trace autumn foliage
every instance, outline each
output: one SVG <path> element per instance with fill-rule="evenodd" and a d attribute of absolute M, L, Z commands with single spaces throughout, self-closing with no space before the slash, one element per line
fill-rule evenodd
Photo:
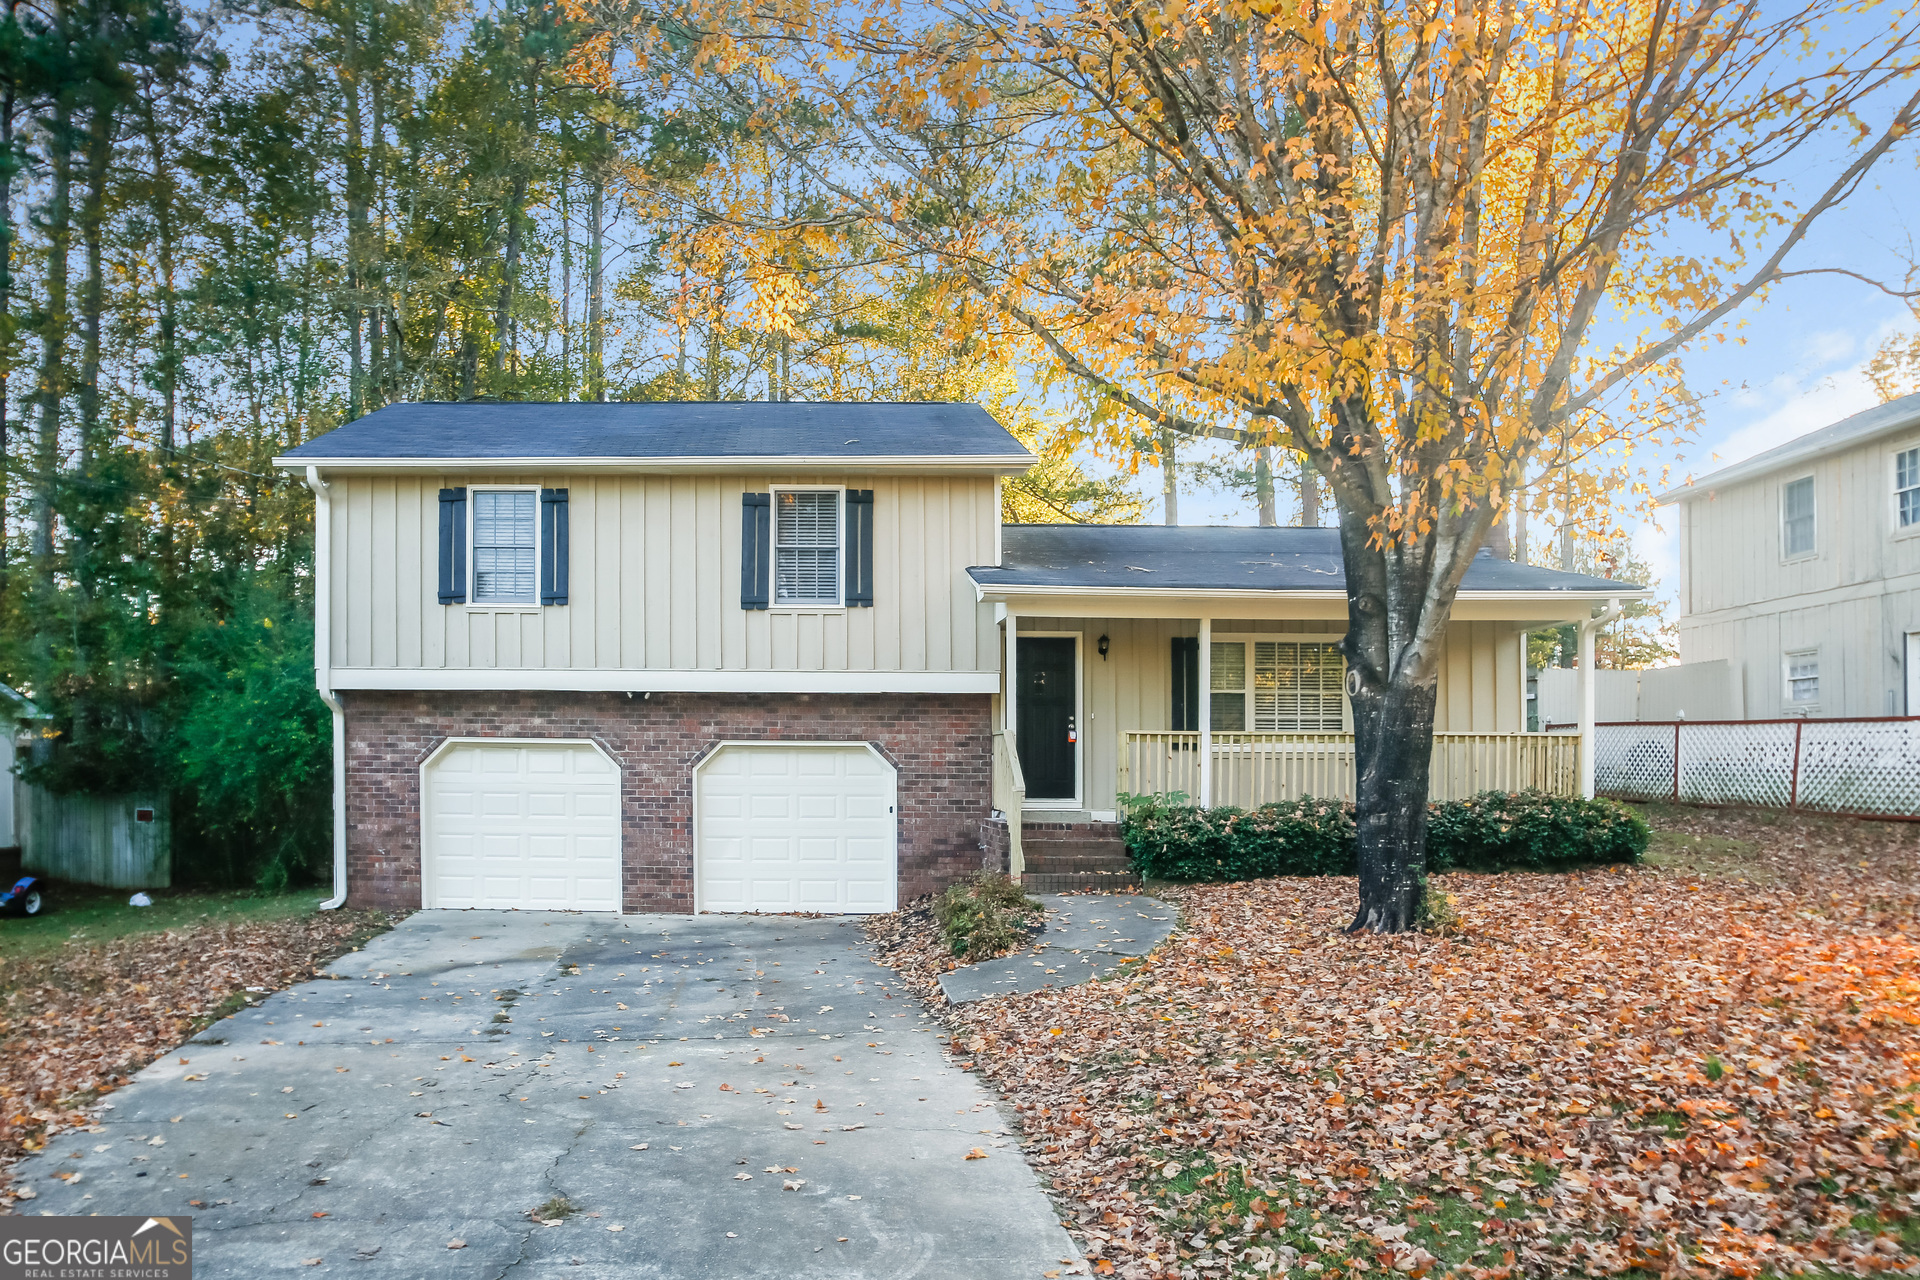
<path fill-rule="evenodd" d="M 41 1146 L 52 1133 L 88 1123 L 83 1106 L 124 1084 L 144 1065 L 177 1047 L 201 1027 L 231 1011 L 244 990 L 271 991 L 312 976 L 324 962 L 385 921 L 375 913 L 339 911 L 261 923 L 221 924 L 125 937 L 108 943 L 0 959 L 0 1165 Z M 10 1203 L 11 1192 L 0 1187 L 0 1203 Z"/>
<path fill-rule="evenodd" d="M 1649 1275 L 1871 1274 L 1920 1268 L 1912 1215 L 1920 1174 L 1914 1103 L 1920 1080 L 1920 931 L 1911 834 L 1793 823 L 1762 832 L 1771 845 L 1745 879 L 1704 879 L 1629 868 L 1574 875 L 1448 876 L 1464 920 L 1455 936 L 1344 937 L 1351 881 L 1291 878 L 1173 890 L 1189 928 L 1115 980 L 960 1007 L 957 1038 L 1020 1109 L 1032 1159 L 1067 1205 L 1098 1271 L 1135 1277 L 1235 1273 L 1346 1275 L 1372 1269 L 1416 1275 L 1559 1276 L 1644 1270 Z"/>

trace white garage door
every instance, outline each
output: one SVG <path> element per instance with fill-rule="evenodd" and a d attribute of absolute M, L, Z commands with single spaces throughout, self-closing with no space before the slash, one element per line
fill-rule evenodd
<path fill-rule="evenodd" d="M 697 815 L 697 902 L 703 912 L 888 912 L 896 907 L 895 773 L 887 763 L 863 746 L 735 746 L 722 747 L 699 766 Z"/>
<path fill-rule="evenodd" d="M 423 819 L 423 901 L 427 907 L 614 911 L 619 909 L 620 864 L 620 780 L 618 768 L 591 745 L 569 743 L 494 742 L 450 745 L 427 765 Z"/>

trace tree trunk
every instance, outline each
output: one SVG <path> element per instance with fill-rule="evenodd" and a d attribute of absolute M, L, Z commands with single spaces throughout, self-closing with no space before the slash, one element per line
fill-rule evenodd
<path fill-rule="evenodd" d="M 1159 432 L 1159 448 L 1160 462 L 1163 474 L 1163 523 L 1170 526 L 1178 524 L 1177 470 L 1177 453 L 1175 433 L 1170 429 L 1163 429 Z"/>
<path fill-rule="evenodd" d="M 363 309 L 361 296 L 369 207 L 362 121 L 360 112 L 357 22 L 349 8 L 342 32 L 344 65 L 337 70 L 342 89 L 346 142 L 344 158 L 347 217 L 347 315 L 349 323 L 349 379 L 346 416 L 350 421 L 362 415 L 366 401 L 362 327 Z"/>
<path fill-rule="evenodd" d="M 1298 483 L 1302 527 L 1320 527 L 1318 479 L 1317 474 L 1312 465 L 1303 455 L 1300 463 Z"/>
<path fill-rule="evenodd" d="M 572 327 L 571 320 L 573 263 L 571 229 L 570 185 L 568 172 L 563 169 L 559 179 L 559 200 L 562 226 L 560 248 L 562 283 L 562 304 L 560 310 L 561 348 L 561 400 L 570 401 L 575 397 L 572 375 Z"/>
<path fill-rule="evenodd" d="M 59 456 L 60 414 L 66 391 L 66 337 L 69 324 L 68 267 L 71 239 L 70 198 L 72 155 L 72 121 L 64 96 L 56 106 L 47 142 L 51 189 L 44 216 L 46 251 L 41 369 L 36 394 L 39 412 L 32 511 L 35 526 L 32 544 L 33 573 L 36 589 L 50 596 L 53 588 L 53 548 L 54 494 Z"/>
<path fill-rule="evenodd" d="M 1254 454 L 1254 476 L 1259 525 L 1263 527 L 1277 526 L 1277 518 L 1270 446 L 1264 444 L 1257 447 Z"/>
<path fill-rule="evenodd" d="M 17 165 L 15 151 L 16 89 L 10 80 L 0 100 L 0 476 L 10 469 L 8 381 L 12 371 L 11 351 L 14 328 L 11 309 L 12 296 L 13 198 Z M 0 490 L 0 602 L 4 601 L 8 586 L 7 536 L 8 528 L 5 494 Z M 14 19 L 18 5 L 11 0 L 7 6 L 9 20 Z"/>
<path fill-rule="evenodd" d="M 605 174 L 604 153 L 608 133 L 604 124 L 597 129 L 590 182 L 590 244 L 587 268 L 588 311 L 587 356 L 587 381 L 588 399 L 597 402 L 605 401 L 604 355 Z"/>
<path fill-rule="evenodd" d="M 81 225 L 86 271 L 82 301 L 82 360 L 79 389 L 82 455 L 84 459 L 99 442 L 102 329 L 104 308 L 103 241 L 108 180 L 114 140 L 114 104 L 103 94 L 92 109 L 87 138 L 87 194 L 82 210 Z"/>
<path fill-rule="evenodd" d="M 1376 688 L 1361 680 L 1352 699 L 1355 733 L 1357 839 L 1360 906 L 1347 932 L 1395 933 L 1409 931 L 1420 924 L 1426 861 L 1425 843 L 1433 725 L 1437 695 L 1436 678 L 1417 681 L 1396 679 Z"/>

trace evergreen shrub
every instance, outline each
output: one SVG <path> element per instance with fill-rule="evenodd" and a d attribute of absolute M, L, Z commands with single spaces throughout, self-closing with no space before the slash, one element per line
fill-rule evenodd
<path fill-rule="evenodd" d="M 1124 796 L 1122 832 L 1135 871 L 1144 878 L 1181 882 L 1220 882 L 1280 876 L 1352 875 L 1356 872 L 1357 846 L 1352 804 L 1310 797 L 1247 809 L 1194 806 L 1178 793 L 1162 797 Z M 1628 806 L 1604 799 L 1586 800 L 1533 791 L 1511 793 L 1488 791 L 1464 800 L 1429 805 L 1426 865 L 1430 871 L 1560 870 L 1584 865 L 1637 862 L 1647 846 L 1648 828 Z"/>

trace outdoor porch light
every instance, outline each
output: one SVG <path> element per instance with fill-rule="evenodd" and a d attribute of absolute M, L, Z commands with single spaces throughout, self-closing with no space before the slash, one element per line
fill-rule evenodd
<path fill-rule="evenodd" d="M 1109 638 L 1106 634 L 1102 634 L 1098 639 L 1097 644 L 1098 653 L 1104 660 L 1107 656 L 1109 651 L 1110 643 Z"/>

